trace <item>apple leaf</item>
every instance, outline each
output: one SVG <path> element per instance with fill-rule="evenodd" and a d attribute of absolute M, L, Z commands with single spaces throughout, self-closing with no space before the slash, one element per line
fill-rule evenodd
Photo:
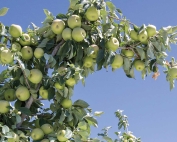
<path fill-rule="evenodd" d="M 113 141 L 110 137 L 106 136 L 103 136 L 103 140 L 104 139 L 108 142 L 113 142 Z"/>
<path fill-rule="evenodd" d="M 4 16 L 8 11 L 9 8 L 5 7 L 4 7 L 0 9 L 0 16 Z"/>
<path fill-rule="evenodd" d="M 111 2 L 109 1 L 106 2 L 106 3 L 108 7 L 112 14 L 113 12 L 114 14 L 114 12 L 116 9 L 115 5 Z"/>
<path fill-rule="evenodd" d="M 103 25 L 107 23 L 108 19 L 107 17 L 108 13 L 107 12 L 105 9 L 101 9 L 100 11 L 102 18 L 102 23 Z"/>
<path fill-rule="evenodd" d="M 30 75 L 30 71 L 27 69 L 22 70 L 24 71 L 26 77 L 29 77 Z"/>
<path fill-rule="evenodd" d="M 88 103 L 82 100 L 78 100 L 74 102 L 73 106 L 78 106 L 79 107 L 86 108 L 90 105 Z"/>
<path fill-rule="evenodd" d="M 73 134 L 71 130 L 68 128 L 66 128 L 65 138 L 66 137 L 68 139 L 70 139 L 71 138 Z"/>
<path fill-rule="evenodd" d="M 55 93 L 55 89 L 52 87 L 51 86 L 48 90 L 48 100 L 50 100 L 54 98 Z"/>
<path fill-rule="evenodd" d="M 54 18 L 51 12 L 46 9 L 43 9 L 45 14 L 47 18 L 54 19 Z"/>
<path fill-rule="evenodd" d="M 136 47 L 136 49 L 138 53 L 139 56 L 140 54 L 141 60 L 145 59 L 145 53 L 143 49 L 138 47 Z"/>
<path fill-rule="evenodd" d="M 129 59 L 124 57 L 123 59 L 124 59 L 123 69 L 126 71 L 129 71 L 130 69 L 131 64 Z"/>
<path fill-rule="evenodd" d="M 2 133 L 5 134 L 8 132 L 9 132 L 9 127 L 5 125 L 3 126 L 2 127 Z"/>
<path fill-rule="evenodd" d="M 60 116 L 59 123 L 62 124 L 65 119 L 66 116 L 64 111 L 63 110 Z"/>
<path fill-rule="evenodd" d="M 76 142 L 84 142 L 81 140 L 81 136 L 79 134 L 75 134 L 73 137 L 75 141 Z"/>
<path fill-rule="evenodd" d="M 28 108 L 24 107 L 19 107 L 18 110 L 22 112 L 20 113 L 22 113 L 29 116 L 31 115 L 31 112 Z"/>
<path fill-rule="evenodd" d="M 86 116 L 83 118 L 87 120 L 85 121 L 87 121 L 89 125 L 94 125 L 92 126 L 99 127 L 97 125 L 98 123 L 96 119 L 90 116 Z"/>
<path fill-rule="evenodd" d="M 153 51 L 153 47 L 152 43 L 150 43 L 148 44 L 147 55 L 152 59 L 156 58 L 155 57 Z"/>
<path fill-rule="evenodd" d="M 96 116 L 100 116 L 105 112 L 101 111 L 97 111 L 93 114 Z"/>
<path fill-rule="evenodd" d="M 47 47 L 46 46 L 47 42 L 51 39 L 46 38 L 44 39 L 43 39 L 41 43 L 36 47 L 41 48 Z"/>

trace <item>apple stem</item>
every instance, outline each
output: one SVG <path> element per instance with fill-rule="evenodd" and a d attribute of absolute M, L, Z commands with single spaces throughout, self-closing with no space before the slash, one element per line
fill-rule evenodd
<path fill-rule="evenodd" d="M 61 46 L 62 46 L 65 41 L 63 39 L 54 49 L 51 55 L 54 56 L 55 56 Z M 25 107 L 29 109 L 31 106 L 34 100 L 34 97 L 33 99 L 32 94 L 29 99 L 26 103 Z M 21 66 L 20 62 L 17 60 L 23 73 L 25 80 L 26 84 L 28 87 L 28 89 L 31 89 L 30 85 L 29 85 L 27 77 L 26 78 L 25 73 Z M 17 128 L 20 129 L 20 127 L 25 119 L 27 115 L 23 114 L 22 114 L 21 118 L 21 122 L 17 124 Z M 45 70 L 46 68 L 46 71 L 47 73 L 50 66 L 49 61 L 46 65 Z M 41 83 L 38 84 L 36 89 L 39 90 L 39 89 L 41 85 Z"/>

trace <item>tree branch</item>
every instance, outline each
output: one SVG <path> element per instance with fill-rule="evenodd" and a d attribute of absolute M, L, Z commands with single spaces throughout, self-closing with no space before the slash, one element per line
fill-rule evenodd
<path fill-rule="evenodd" d="M 54 49 L 51 55 L 54 56 L 55 56 L 61 46 L 61 44 L 62 46 L 65 41 L 63 39 Z M 34 97 L 33 99 L 32 94 L 29 99 L 26 103 L 25 107 L 29 109 L 31 106 L 34 100 Z M 25 113 L 24 115 L 23 113 L 21 117 L 21 121 L 18 125 L 17 123 L 17 128 L 21 128 L 20 127 L 25 119 L 26 117 Z M 27 77 L 25 75 L 24 71 L 22 70 L 23 73 L 25 78 L 26 83 L 30 90 L 30 85 L 29 85 Z M 45 70 L 47 71 L 48 70 L 50 66 L 49 61 L 46 65 Z M 36 89 L 39 90 L 39 89 L 41 85 L 41 83 L 38 84 Z M 21 65 L 20 62 L 19 64 Z"/>

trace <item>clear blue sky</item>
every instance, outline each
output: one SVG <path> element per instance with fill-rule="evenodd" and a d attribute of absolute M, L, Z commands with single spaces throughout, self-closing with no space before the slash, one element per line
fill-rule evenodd
<path fill-rule="evenodd" d="M 94 111 L 104 111 L 105 113 L 98 119 L 99 123 L 98 129 L 93 129 L 92 134 L 95 138 L 103 127 L 112 126 L 112 128 L 109 133 L 112 137 L 116 138 L 113 132 L 117 131 L 117 120 L 114 115 L 114 112 L 118 109 L 124 110 L 124 114 L 128 116 L 130 125 L 129 130 L 134 132 L 135 135 L 141 137 L 143 142 L 162 142 L 177 141 L 177 114 L 176 110 L 177 106 L 177 88 L 176 88 L 170 92 L 169 85 L 166 81 L 165 76 L 163 73 L 163 68 L 160 69 L 161 75 L 155 82 L 152 78 L 152 74 L 145 79 L 147 80 L 142 80 L 139 72 L 136 72 L 136 80 L 127 78 L 122 69 L 120 69 L 113 73 L 109 68 L 108 72 L 104 70 L 95 73 L 86 79 L 86 87 L 83 87 L 80 82 L 75 88 L 73 100 L 81 99 L 86 100 Z M 146 24 L 152 24 L 156 25 L 157 29 L 161 28 L 162 26 L 177 25 L 176 10 L 177 0 L 163 0 L 159 1 L 149 0 L 136 1 L 130 0 L 111 0 L 115 5 L 123 11 L 124 15 L 134 23 L 138 25 Z M 0 7 L 6 7 L 11 8 L 5 17 L 0 17 L 0 21 L 6 25 L 17 24 L 21 25 L 25 31 L 30 22 L 34 22 L 37 26 L 41 26 L 41 22 L 44 20 L 45 16 L 43 12 L 44 8 L 49 10 L 55 15 L 59 13 L 66 13 L 69 4 L 69 0 L 37 0 L 39 1 L 33 0 L 28 1 L 20 0 L 14 1 L 4 1 L 0 3 Z M 177 58 L 177 46 L 172 46 L 172 52 L 168 54 Z"/>

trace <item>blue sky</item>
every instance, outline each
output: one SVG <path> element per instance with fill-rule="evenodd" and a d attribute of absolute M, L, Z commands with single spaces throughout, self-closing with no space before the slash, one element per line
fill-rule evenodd
<path fill-rule="evenodd" d="M 177 106 L 177 88 L 176 88 L 170 92 L 169 85 L 166 81 L 165 76 L 163 73 L 163 68 L 160 69 L 161 75 L 155 82 L 152 78 L 152 74 L 143 81 L 139 72 L 136 72 L 136 80 L 127 78 L 122 69 L 112 72 L 109 68 L 108 72 L 104 69 L 89 76 L 86 80 L 86 87 L 83 87 L 80 82 L 75 88 L 73 100 L 82 99 L 88 102 L 94 111 L 105 111 L 104 115 L 98 118 L 99 126 L 96 130 L 95 127 L 92 132 L 92 136 L 96 137 L 103 127 L 112 126 L 109 135 L 115 138 L 114 132 L 117 131 L 117 120 L 114 115 L 114 112 L 118 109 L 124 110 L 124 114 L 128 116 L 130 125 L 129 130 L 133 132 L 137 136 L 141 137 L 143 142 L 160 142 L 175 141 L 177 138 L 177 122 L 176 124 L 177 116 L 176 110 Z M 116 7 L 121 9 L 124 15 L 134 23 L 140 26 L 143 24 L 152 24 L 156 25 L 157 29 L 161 28 L 162 26 L 177 25 L 176 10 L 177 0 L 163 0 L 159 1 L 149 0 L 136 1 L 128 0 L 112 0 Z M 54 0 L 51 1 L 47 0 L 44 1 L 40 0 L 37 1 L 33 0 L 27 1 L 19 0 L 17 1 L 5 1 L 1 2 L 0 7 L 6 7 L 10 8 L 8 14 L 4 17 L 0 17 L 0 21 L 6 25 L 17 24 L 21 25 L 24 31 L 31 22 L 35 23 L 37 26 L 41 26 L 41 22 L 44 20 L 45 16 L 43 12 L 44 8 L 50 10 L 55 16 L 59 13 L 66 13 L 69 4 L 69 0 L 64 0 L 60 1 Z M 172 56 L 177 57 L 177 46 L 172 45 L 172 52 L 167 54 L 169 55 L 168 60 Z"/>

